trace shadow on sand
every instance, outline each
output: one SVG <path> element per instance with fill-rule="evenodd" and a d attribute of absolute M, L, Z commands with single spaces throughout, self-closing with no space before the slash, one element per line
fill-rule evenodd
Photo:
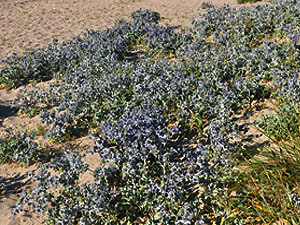
<path fill-rule="evenodd" d="M 19 173 L 14 176 L 8 177 L 8 178 L 0 176 L 0 203 L 2 199 L 2 198 L 8 195 L 13 194 L 20 193 L 25 185 L 27 185 L 30 181 L 30 180 L 26 174 L 20 175 L 20 173 Z"/>
<path fill-rule="evenodd" d="M 5 105 L 0 104 L 0 120 L 11 116 L 16 115 L 18 111 L 18 107 L 13 107 Z"/>

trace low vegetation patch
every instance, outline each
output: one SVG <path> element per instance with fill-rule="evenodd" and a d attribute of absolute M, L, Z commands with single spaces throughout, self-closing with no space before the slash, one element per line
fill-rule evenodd
<path fill-rule="evenodd" d="M 24 131 L 24 132 L 18 134 L 10 138 L 4 140 L 0 140 L 0 163 L 9 163 L 16 162 L 16 163 L 29 165 L 39 161 L 44 160 L 54 154 L 55 153 L 51 150 L 39 149 L 38 144 L 33 141 L 34 137 L 34 135 L 27 133 L 29 132 Z"/>

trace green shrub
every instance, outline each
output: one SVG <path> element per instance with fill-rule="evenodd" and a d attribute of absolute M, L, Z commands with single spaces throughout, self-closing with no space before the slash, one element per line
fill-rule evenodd
<path fill-rule="evenodd" d="M 275 114 L 265 116 L 258 124 L 262 128 L 264 133 L 272 139 L 279 141 L 284 140 L 282 141 L 287 141 L 291 139 L 296 139 L 300 136 L 300 132 L 299 127 L 300 127 L 299 104 L 297 103 L 293 103 L 288 99 L 286 99 L 281 101 L 279 105 Z"/>

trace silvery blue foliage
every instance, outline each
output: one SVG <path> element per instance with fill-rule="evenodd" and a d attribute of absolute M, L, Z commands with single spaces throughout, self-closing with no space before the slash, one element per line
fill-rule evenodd
<path fill-rule="evenodd" d="M 12 137 L 5 140 L 0 139 L 0 162 L 13 162 L 24 163 L 28 165 L 29 165 L 35 162 L 42 154 L 40 150 L 38 148 L 38 144 L 33 141 L 34 137 L 35 136 L 26 131 L 23 132 L 18 134 Z"/>
<path fill-rule="evenodd" d="M 293 205 L 294 203 L 296 207 L 300 207 L 300 199 L 299 194 L 293 191 L 289 193 L 289 197 L 293 203 Z"/>
<path fill-rule="evenodd" d="M 281 71 L 293 65 L 292 70 L 299 68 L 299 56 L 296 43 L 298 32 L 289 33 L 294 41 L 285 45 L 286 49 L 274 41 L 267 41 L 268 35 L 281 28 L 272 19 L 277 13 L 285 15 L 284 20 L 288 19 L 296 22 L 294 16 L 298 12 L 289 10 L 299 5 L 294 2 L 286 2 L 284 8 L 282 3 L 276 1 L 274 4 L 259 6 L 247 9 L 243 8 L 238 10 L 227 7 L 218 8 L 211 6 L 206 14 L 203 14 L 200 20 L 195 20 L 192 28 L 186 31 L 175 32 L 174 28 L 158 25 L 159 15 L 148 10 L 135 12 L 132 16 L 132 21 L 128 22 L 120 20 L 114 26 L 103 31 L 87 31 L 83 37 L 76 37 L 59 45 L 56 40 L 46 50 L 49 60 L 53 65 L 56 81 L 51 84 L 51 88 L 46 98 L 52 100 L 52 106 L 59 105 L 50 118 L 48 111 L 43 114 L 43 119 L 54 125 L 51 134 L 54 138 L 68 134 L 79 136 L 86 132 L 91 126 L 95 128 L 107 113 L 122 114 L 127 105 L 138 104 L 151 100 L 168 111 L 171 106 L 174 111 L 179 111 L 180 120 L 188 120 L 192 114 L 208 119 L 215 116 L 210 114 L 221 99 L 224 86 L 228 89 L 231 96 L 231 104 L 234 111 L 249 104 L 253 101 L 270 95 L 270 90 L 259 82 L 263 79 L 271 79 L 275 71 Z M 136 60 L 131 47 L 144 41 L 152 52 L 162 51 L 174 53 L 175 62 L 170 61 L 165 58 L 161 61 L 156 61 L 146 54 L 142 60 Z M 31 93 L 31 102 L 37 102 L 45 94 Z M 248 39 L 251 32 L 256 36 L 266 37 L 266 41 Z M 286 63 L 286 56 L 294 53 L 292 64 Z M 261 24 L 258 18 L 263 18 L 269 21 L 270 25 Z M 25 101 L 22 107 L 28 107 L 32 105 Z M 83 120 L 94 123 L 87 126 Z"/>
<path fill-rule="evenodd" d="M 299 73 L 291 73 L 287 71 L 278 75 L 279 79 L 277 79 L 275 84 L 280 88 L 279 95 L 280 96 L 284 99 L 290 99 L 292 103 L 296 103 L 299 102 L 299 96 L 300 98 L 299 92 L 300 90 Z"/>

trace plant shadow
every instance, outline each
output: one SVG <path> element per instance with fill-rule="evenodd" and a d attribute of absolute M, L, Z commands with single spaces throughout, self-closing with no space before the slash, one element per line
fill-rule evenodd
<path fill-rule="evenodd" d="M 7 178 L 7 177 L 0 176 L 0 202 L 1 202 L 3 197 L 12 194 L 20 193 L 25 185 L 29 184 L 30 180 L 26 174 L 20 175 L 20 173 L 19 173 L 14 176 L 13 176 Z"/>
<path fill-rule="evenodd" d="M 1 105 L 0 103 L 0 120 L 11 116 L 16 115 L 19 109 L 18 107 L 14 107 L 5 105 Z"/>

